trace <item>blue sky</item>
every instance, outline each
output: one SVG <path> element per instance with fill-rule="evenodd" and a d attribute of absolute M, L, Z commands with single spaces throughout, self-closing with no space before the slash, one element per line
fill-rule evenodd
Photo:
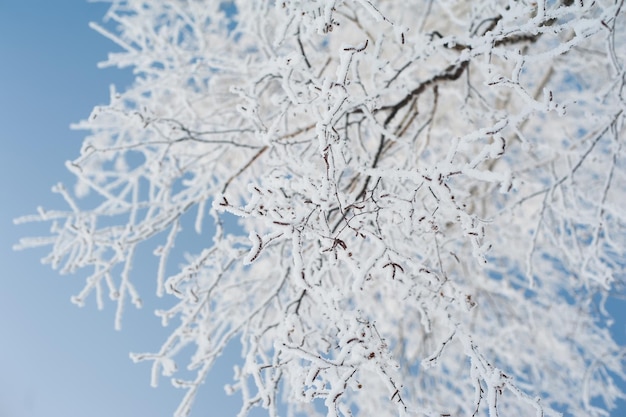
<path fill-rule="evenodd" d="M 139 311 L 128 308 L 121 333 L 113 330 L 114 306 L 108 303 L 103 311 L 97 311 L 92 301 L 82 310 L 70 303 L 70 297 L 82 288 L 82 275 L 60 276 L 37 260 L 47 253 L 45 249 L 14 252 L 10 248 L 20 237 L 45 233 L 45 225 L 14 226 L 11 219 L 35 211 L 37 206 L 63 207 L 61 200 L 49 191 L 58 180 L 71 185 L 74 181 L 64 168 L 64 162 L 77 156 L 84 133 L 69 131 L 69 124 L 88 116 L 93 106 L 107 103 L 109 84 L 114 83 L 122 88 L 131 81 L 131 74 L 117 69 L 98 70 L 96 66 L 115 45 L 88 28 L 88 21 L 100 21 L 106 10 L 106 4 L 86 2 L 82 0 L 0 0 L 0 138 L 2 145 L 0 156 L 0 182 L 3 197 L 0 206 L 0 328 L 2 332 L 0 347 L 0 417 L 153 417 L 170 416 L 183 395 L 164 379 L 157 390 L 149 386 L 149 364 L 133 365 L 128 356 L 129 351 L 154 351 L 168 334 L 152 314 L 151 293 L 143 294 L 146 307 Z M 192 416 L 234 416 L 237 398 L 226 397 L 221 387 L 231 374 L 229 358 L 222 360 L 201 392 Z M 623 344 L 625 332 L 624 309 L 618 304 L 611 304 L 619 318 L 614 329 Z M 626 415 L 626 407 L 621 407 L 613 416 Z"/>
<path fill-rule="evenodd" d="M 154 289 L 144 296 L 145 308 L 138 311 L 128 307 L 121 333 L 113 330 L 114 304 L 108 304 L 99 312 L 91 301 L 82 310 L 70 303 L 70 297 L 82 288 L 83 275 L 61 276 L 37 260 L 46 254 L 46 249 L 14 252 L 10 249 L 22 236 L 46 234 L 48 225 L 13 225 L 12 218 L 34 212 L 37 206 L 64 208 L 59 197 L 51 193 L 51 186 L 60 181 L 71 186 L 73 180 L 64 167 L 64 161 L 77 157 L 84 132 L 69 131 L 70 124 L 88 116 L 93 106 L 107 103 L 109 84 L 114 83 L 122 88 L 132 80 L 130 72 L 113 69 L 101 70 L 96 67 L 116 45 L 88 28 L 88 21 L 101 21 L 107 8 L 105 4 L 74 0 L 0 0 L 0 142 L 0 182 L 3 192 L 0 208 L 0 330 L 0 417 L 152 417 L 171 416 L 183 394 L 163 378 L 158 389 L 149 387 L 150 364 L 133 364 L 128 357 L 129 351 L 155 351 L 167 337 L 167 329 L 162 328 L 150 304 Z M 237 398 L 226 397 L 221 386 L 231 374 L 232 366 L 225 359 L 204 387 L 192 415 L 233 415 Z"/>

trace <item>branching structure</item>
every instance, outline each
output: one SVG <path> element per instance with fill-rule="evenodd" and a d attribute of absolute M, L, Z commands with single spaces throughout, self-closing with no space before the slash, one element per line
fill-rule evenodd
<path fill-rule="evenodd" d="M 622 394 L 613 378 L 624 376 L 622 350 L 609 336 L 603 304 L 609 294 L 623 285 L 626 241 L 623 201 L 626 196 L 624 143 L 626 20 L 624 1 L 426 0 L 407 2 L 388 0 L 264 0 L 227 3 L 211 0 L 111 0 L 107 27 L 92 26 L 123 48 L 103 64 L 135 68 L 135 83 L 76 127 L 90 131 L 78 158 L 67 166 L 78 178 L 75 195 L 96 194 L 99 203 L 86 210 L 63 186 L 56 187 L 69 203 L 70 211 L 44 211 L 21 220 L 53 222 L 51 238 L 23 239 L 21 246 L 52 245 L 47 261 L 64 272 L 89 271 L 85 288 L 74 300 L 80 304 L 94 291 L 100 303 L 106 289 L 118 307 L 118 327 L 126 301 L 140 302 L 130 269 L 138 246 L 158 239 L 156 292 L 173 300 L 172 308 L 157 313 L 174 330 L 158 352 L 134 355 L 134 360 L 153 360 L 153 384 L 161 373 L 176 376 L 176 363 L 197 371 L 195 380 L 173 382 L 188 390 L 176 415 L 187 415 L 201 383 L 231 340 L 240 338 L 243 359 L 228 388 L 243 395 L 240 417 L 259 405 L 272 415 L 344 416 L 548 416 L 559 410 L 575 416 L 604 416 Z M 196 232 L 211 219 L 217 230 L 176 274 L 168 275 L 168 258 L 176 246 L 182 216 L 197 215 Z M 238 230 L 223 225 L 227 215 L 239 217 Z M 188 364 L 179 352 L 191 346 L 195 351 Z"/>

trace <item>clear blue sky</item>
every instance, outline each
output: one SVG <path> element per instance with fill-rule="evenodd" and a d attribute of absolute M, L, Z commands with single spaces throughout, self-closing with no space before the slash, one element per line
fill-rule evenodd
<path fill-rule="evenodd" d="M 65 170 L 64 162 L 77 156 L 83 133 L 69 131 L 69 124 L 88 116 L 93 106 L 107 103 L 109 83 L 116 83 L 121 89 L 131 81 L 131 74 L 116 69 L 98 70 L 95 63 L 103 60 L 115 45 L 88 28 L 88 21 L 100 21 L 106 10 L 106 4 L 88 3 L 83 0 L 0 0 L 0 182 L 2 195 L 0 211 L 0 417 L 170 417 L 184 393 L 171 387 L 165 378 L 158 389 L 149 388 L 149 364 L 134 365 L 128 358 L 129 351 L 155 351 L 168 334 L 153 315 L 150 294 L 143 294 L 146 307 L 139 311 L 128 308 L 122 332 L 113 331 L 114 306 L 108 303 L 102 312 L 97 311 L 93 302 L 81 310 L 69 302 L 70 297 L 82 288 L 82 275 L 62 276 L 38 262 L 46 250 L 14 252 L 10 248 L 20 237 L 45 233 L 47 225 L 14 226 L 11 219 L 34 211 L 37 206 L 62 207 L 62 203 L 49 190 L 58 180 L 72 185 L 72 179 Z M 191 416 L 234 416 L 237 398 L 226 397 L 221 387 L 231 374 L 229 359 L 221 362 L 203 389 Z M 624 344 L 625 331 L 624 309 L 612 304 L 618 320 L 614 330 Z M 626 416 L 626 407 L 621 407 L 612 416 Z"/>
<path fill-rule="evenodd" d="M 2 195 L 0 202 L 0 417 L 170 417 L 185 392 L 172 388 L 168 379 L 162 379 L 160 388 L 150 388 L 150 366 L 146 363 L 135 365 L 129 359 L 129 351 L 156 351 L 169 333 L 153 314 L 154 288 L 148 285 L 149 293 L 143 294 L 145 307 L 138 311 L 128 307 L 121 333 L 113 330 L 114 304 L 108 304 L 99 312 L 92 300 L 83 310 L 70 303 L 70 296 L 82 289 L 83 275 L 60 276 L 38 260 L 47 253 L 45 249 L 14 252 L 10 249 L 20 237 L 45 234 L 49 225 L 13 226 L 12 218 L 34 212 L 37 206 L 64 208 L 59 198 L 51 193 L 51 186 L 60 181 L 72 186 L 73 180 L 64 169 L 64 161 L 77 157 L 84 132 L 69 131 L 70 124 L 88 116 L 93 106 L 107 103 L 109 84 L 114 83 L 122 88 L 130 82 L 132 74 L 115 69 L 100 70 L 95 66 L 116 46 L 88 27 L 88 21 L 101 21 L 107 8 L 104 3 L 88 3 L 83 0 L 0 0 L 0 182 Z M 203 389 L 192 416 L 234 416 L 237 398 L 226 397 L 221 386 L 232 373 L 232 365 L 224 360 Z"/>

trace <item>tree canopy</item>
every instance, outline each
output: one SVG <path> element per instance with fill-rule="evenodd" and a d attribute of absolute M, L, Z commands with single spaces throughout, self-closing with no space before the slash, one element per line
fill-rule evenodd
<path fill-rule="evenodd" d="M 409 2 L 386 0 L 269 0 L 225 2 L 213 0 L 112 0 L 104 23 L 91 26 L 120 47 L 102 65 L 134 68 L 135 82 L 123 91 L 111 90 L 110 104 L 98 107 L 75 128 L 88 130 L 79 156 L 66 167 L 78 177 L 73 190 L 55 186 L 70 207 L 66 210 L 41 210 L 19 220 L 52 222 L 51 236 L 21 240 L 20 247 L 51 245 L 46 262 L 65 273 L 85 274 L 85 288 L 72 299 L 82 305 L 93 294 L 100 305 L 106 295 L 117 304 L 116 324 L 119 328 L 126 303 L 142 303 L 133 283 L 142 267 L 134 262 L 138 247 L 155 244 L 155 293 L 170 300 L 171 308 L 156 313 L 172 332 L 156 352 L 132 354 L 135 361 L 153 361 L 153 385 L 162 373 L 187 391 L 175 415 L 186 415 L 215 361 L 232 340 L 240 340 L 242 359 L 226 389 L 242 397 L 241 417 L 255 407 L 267 408 L 269 415 L 346 416 L 509 416 L 543 415 L 605 416 L 623 394 L 617 383 L 624 375 L 623 349 L 612 338 L 604 305 L 608 297 L 623 290 L 626 241 L 624 137 L 626 24 L 623 0 L 424 0 Z M 181 242 L 181 221 L 195 215 L 195 232 L 204 238 Z M 187 264 L 171 265 L 167 259 L 184 247 Z M 177 377 L 178 365 L 197 372 L 190 381 Z"/>

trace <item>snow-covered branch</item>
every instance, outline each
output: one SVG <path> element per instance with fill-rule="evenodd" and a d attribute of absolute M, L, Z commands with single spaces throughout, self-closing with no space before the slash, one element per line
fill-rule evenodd
<path fill-rule="evenodd" d="M 19 220 L 52 222 L 51 237 L 22 240 L 20 247 L 51 245 L 46 261 L 63 272 L 87 271 L 85 289 L 73 299 L 80 304 L 106 288 L 118 308 L 116 323 L 120 326 L 125 300 L 141 303 L 134 283 L 137 248 L 153 245 L 156 260 L 155 292 L 171 301 L 171 307 L 157 313 L 172 332 L 158 352 L 132 355 L 135 360 L 153 360 L 153 385 L 161 372 L 189 392 L 175 415 L 187 415 L 212 365 L 232 340 L 239 338 L 243 356 L 228 390 L 242 394 L 241 417 L 257 406 L 273 415 L 348 416 L 557 415 L 556 409 L 578 416 L 603 416 L 622 394 L 615 381 L 625 376 L 621 349 L 611 337 L 597 303 L 624 285 L 625 217 L 621 206 L 626 195 L 624 148 L 626 22 L 623 1 L 475 1 L 309 0 L 260 1 L 112 0 L 106 23 L 91 26 L 123 48 L 102 65 L 134 68 L 136 82 L 122 93 L 112 89 L 110 105 L 95 108 L 90 118 L 74 126 L 89 131 L 78 158 L 66 165 L 78 177 L 74 192 L 56 187 L 69 206 L 67 211 L 43 210 Z M 190 243 L 180 241 L 183 220 L 191 215 L 197 234 L 216 233 Z M 197 373 L 190 381 L 177 377 L 178 363 Z M 186 265 L 179 268 L 170 261 L 182 250 L 188 251 Z M 191 359 L 180 353 L 192 346 Z"/>

